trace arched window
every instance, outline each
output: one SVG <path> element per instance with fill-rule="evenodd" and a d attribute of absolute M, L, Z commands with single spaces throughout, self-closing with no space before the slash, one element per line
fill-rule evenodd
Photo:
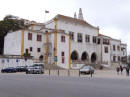
<path fill-rule="evenodd" d="M 42 54 L 39 58 L 39 60 L 43 60 L 43 56 Z"/>
<path fill-rule="evenodd" d="M 94 63 L 96 62 L 97 58 L 97 57 L 96 53 L 92 53 L 91 58 L 91 62 Z"/>
<path fill-rule="evenodd" d="M 82 61 L 84 61 L 88 60 L 88 54 L 85 52 L 83 52 L 81 58 Z"/>
<path fill-rule="evenodd" d="M 78 55 L 77 51 L 73 51 L 71 54 L 71 60 L 78 60 Z"/>

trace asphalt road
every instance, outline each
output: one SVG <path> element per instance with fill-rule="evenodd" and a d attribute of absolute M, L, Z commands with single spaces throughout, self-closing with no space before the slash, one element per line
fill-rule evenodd
<path fill-rule="evenodd" d="M 70 77 L 61 77 L 42 75 L 35 75 L 17 74 L 0 74 L 0 97 L 130 97 L 130 80 L 126 79 L 114 79 L 98 78 L 94 78 L 86 77 L 88 78 Z"/>

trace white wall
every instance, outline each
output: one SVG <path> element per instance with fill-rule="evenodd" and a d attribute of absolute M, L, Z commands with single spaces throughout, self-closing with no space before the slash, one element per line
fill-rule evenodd
<path fill-rule="evenodd" d="M 0 58 L 0 70 L 3 68 L 11 67 L 22 66 L 29 66 L 33 65 L 33 60 L 31 59 L 27 59 L 27 61 L 24 60 L 26 59 L 16 58 L 9 58 L 9 62 L 8 60 L 7 62 L 8 58 Z M 19 62 L 16 61 L 17 59 L 18 61 Z M 3 61 L 4 61 L 4 62 L 3 63 Z"/>
<path fill-rule="evenodd" d="M 116 62 L 118 62 L 118 56 L 121 56 L 121 51 L 117 49 L 118 44 L 120 47 L 121 42 L 117 40 L 112 39 L 111 41 L 110 39 L 111 51 L 111 60 L 113 63 L 113 56 L 116 56 Z M 113 49 L 113 45 L 115 45 L 115 52 Z"/>
<path fill-rule="evenodd" d="M 39 59 L 40 54 L 41 55 L 44 55 L 44 43 L 46 42 L 45 39 L 45 35 L 42 33 L 27 31 L 25 31 L 24 38 L 24 53 L 27 48 L 28 50 L 32 57 L 33 56 L 35 57 L 33 58 Z M 42 35 L 42 41 L 37 41 L 37 35 Z M 32 40 L 28 40 L 28 33 L 32 33 Z M 41 48 L 41 52 L 37 52 L 37 48 Z M 32 52 L 30 51 L 30 47 L 34 48 L 33 49 Z"/>
<path fill-rule="evenodd" d="M 126 48 L 122 51 L 121 52 L 121 56 L 124 57 L 122 56 L 127 56 L 127 45 L 123 44 L 121 44 L 121 48 Z"/>
<path fill-rule="evenodd" d="M 110 54 L 111 55 L 110 45 L 102 45 L 102 61 L 104 66 L 110 66 L 111 65 L 111 61 L 110 56 L 111 58 Z M 105 47 L 108 47 L 108 53 L 105 53 Z"/>
<path fill-rule="evenodd" d="M 68 32 L 71 31 L 75 33 L 75 34 L 80 33 L 84 34 L 83 35 L 83 36 L 87 34 L 91 36 L 90 37 L 94 36 L 98 36 L 98 29 L 88 26 L 85 26 L 78 24 L 73 23 L 69 21 L 58 20 L 58 29 L 61 29 L 66 31 L 66 33 L 70 33 Z M 54 21 L 45 26 L 48 28 L 50 28 L 55 29 L 55 25 Z M 89 42 L 92 42 L 92 39 L 90 39 L 91 41 Z"/>
<path fill-rule="evenodd" d="M 7 55 L 21 55 L 21 30 L 19 30 L 17 31 L 8 33 L 5 37 L 4 42 L 4 54 Z"/>
<path fill-rule="evenodd" d="M 98 29 L 88 26 L 84 26 L 79 24 L 75 24 L 72 22 L 68 21 L 58 20 L 58 29 L 64 30 L 66 34 L 69 34 L 70 30 L 72 32 L 74 32 L 74 41 L 71 41 L 71 54 L 75 49 L 78 53 L 81 60 L 81 57 L 83 52 L 87 52 L 89 56 L 89 60 L 91 60 L 91 56 L 93 52 L 94 54 L 94 51 L 97 55 L 97 59 L 99 54 L 97 51 L 97 44 L 94 44 L 92 40 L 93 38 L 93 36 L 98 36 Z M 68 40 L 66 40 L 66 43 L 61 43 L 60 40 L 61 40 L 60 38 L 60 34 L 58 34 L 58 60 L 61 60 L 61 51 L 65 51 L 66 52 L 65 55 L 67 55 L 66 58 L 67 60 L 65 60 L 66 63 L 64 64 L 65 68 L 66 68 L 68 64 L 68 58 L 69 54 L 68 56 L 69 48 L 68 50 L 69 44 Z M 77 33 L 82 33 L 83 41 L 82 43 L 78 43 L 77 40 Z M 55 24 L 54 21 L 45 26 L 48 28 L 52 28 L 53 29 L 55 28 Z M 85 35 L 90 35 L 90 42 L 88 43 L 85 42 Z M 62 62 L 58 62 L 58 65 L 62 64 L 60 63 Z M 98 61 L 100 59 L 99 57 Z M 66 39 L 68 39 L 67 37 Z"/>
<path fill-rule="evenodd" d="M 36 24 L 32 25 L 28 28 L 31 30 L 39 30 L 43 27 L 45 26 L 41 25 L 34 25 Z"/>
<path fill-rule="evenodd" d="M 57 44 L 58 42 L 57 46 L 57 50 L 58 60 L 57 64 L 62 67 L 67 68 L 68 68 L 68 63 L 69 65 L 68 61 L 69 63 L 69 39 L 68 35 L 63 34 L 59 33 L 57 36 Z M 65 58 L 63 59 L 65 59 L 65 63 L 62 63 L 62 59 L 61 52 L 63 51 L 65 55 L 64 54 Z M 65 37 L 65 42 L 61 42 L 61 36 L 64 35 Z"/>
<path fill-rule="evenodd" d="M 79 24 L 71 23 L 73 22 L 60 20 L 58 22 L 58 29 L 61 29 L 66 31 L 67 32 L 71 31 L 75 33 L 80 33 L 84 34 L 82 35 L 87 34 L 91 36 L 97 36 L 98 34 L 98 30 L 94 28 L 88 26 L 84 26 Z"/>

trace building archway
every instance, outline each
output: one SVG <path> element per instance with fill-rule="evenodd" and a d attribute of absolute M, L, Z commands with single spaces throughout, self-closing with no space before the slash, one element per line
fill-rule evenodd
<path fill-rule="evenodd" d="M 97 61 L 97 57 L 96 53 L 92 53 L 91 58 L 91 62 L 94 63 Z"/>
<path fill-rule="evenodd" d="M 44 56 L 42 55 L 40 55 L 39 58 L 39 60 L 43 60 Z"/>
<path fill-rule="evenodd" d="M 88 59 L 88 54 L 85 52 L 83 52 L 81 58 L 82 61 L 87 61 Z"/>
<path fill-rule="evenodd" d="M 78 52 L 77 51 L 73 51 L 71 54 L 71 60 L 78 60 Z"/>

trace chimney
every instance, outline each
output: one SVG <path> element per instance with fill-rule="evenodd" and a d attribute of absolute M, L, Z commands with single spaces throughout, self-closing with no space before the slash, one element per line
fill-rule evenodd
<path fill-rule="evenodd" d="M 74 19 L 75 17 L 77 20 L 77 16 L 75 11 L 74 15 Z"/>
<path fill-rule="evenodd" d="M 78 19 L 84 20 L 83 19 L 82 9 L 80 7 L 79 12 Z"/>

